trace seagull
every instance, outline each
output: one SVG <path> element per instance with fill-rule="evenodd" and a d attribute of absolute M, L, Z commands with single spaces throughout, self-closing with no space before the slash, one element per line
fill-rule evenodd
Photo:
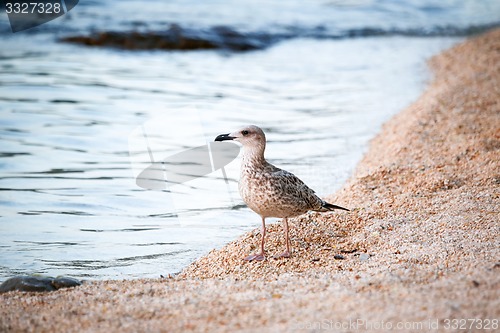
<path fill-rule="evenodd" d="M 314 191 L 292 173 L 277 167 L 266 161 L 264 154 L 266 143 L 266 137 L 262 129 L 254 125 L 249 125 L 231 133 L 218 135 L 214 141 L 233 140 L 242 144 L 243 148 L 239 185 L 239 191 L 242 198 L 249 208 L 261 216 L 262 224 L 260 253 L 251 255 L 243 259 L 250 261 L 260 261 L 265 260 L 265 238 L 266 232 L 265 219 L 270 217 L 281 218 L 284 227 L 286 249 L 283 253 L 273 258 L 289 258 L 291 254 L 289 234 L 288 219 L 311 211 L 325 212 L 337 209 L 348 211 L 348 209 L 328 203 L 317 196 Z"/>

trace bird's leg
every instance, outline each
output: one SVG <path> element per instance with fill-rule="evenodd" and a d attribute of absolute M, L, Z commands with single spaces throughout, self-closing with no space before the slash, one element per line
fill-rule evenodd
<path fill-rule="evenodd" d="M 280 258 L 289 258 L 290 256 L 290 245 L 289 232 L 289 228 L 287 218 L 284 218 L 282 219 L 285 236 L 286 251 L 280 255 L 273 257 L 277 259 Z"/>
<path fill-rule="evenodd" d="M 265 258 L 265 252 L 264 248 L 266 231 L 265 223 L 265 219 L 266 218 L 262 217 L 262 221 L 261 238 L 261 251 L 259 254 L 251 255 L 245 258 L 244 259 L 248 261 L 252 261 L 254 260 L 259 261 L 263 261 Z"/>

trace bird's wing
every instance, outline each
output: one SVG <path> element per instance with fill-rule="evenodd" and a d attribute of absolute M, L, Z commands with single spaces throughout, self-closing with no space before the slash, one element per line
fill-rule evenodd
<path fill-rule="evenodd" d="M 303 202 L 304 207 L 311 210 L 319 209 L 322 205 L 322 201 L 315 193 L 312 189 L 308 187 L 305 183 L 292 173 L 275 167 L 274 166 L 275 170 L 269 174 L 274 179 L 271 183 L 275 184 L 280 187 L 275 190 L 280 192 L 282 196 L 287 197 L 293 198 L 296 202 Z"/>

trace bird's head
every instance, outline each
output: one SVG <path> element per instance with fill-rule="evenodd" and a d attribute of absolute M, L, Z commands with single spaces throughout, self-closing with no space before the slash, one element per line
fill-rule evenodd
<path fill-rule="evenodd" d="M 265 147 L 266 142 L 266 138 L 264 133 L 260 127 L 253 125 L 249 125 L 241 128 L 231 133 L 218 135 L 215 139 L 215 141 L 224 141 L 231 140 L 236 141 L 242 144 L 244 149 L 249 150 L 255 151 L 263 154 Z"/>
<path fill-rule="evenodd" d="M 236 131 L 231 133 L 218 135 L 215 139 L 215 141 L 224 141 L 231 140 L 239 142 L 244 146 L 260 145 L 266 141 L 265 135 L 263 131 L 258 127 L 254 125 L 249 125 L 241 128 Z"/>

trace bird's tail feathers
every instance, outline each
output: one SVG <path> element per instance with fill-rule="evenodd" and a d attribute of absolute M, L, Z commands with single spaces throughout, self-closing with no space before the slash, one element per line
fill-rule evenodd
<path fill-rule="evenodd" d="M 328 211 L 332 211 L 336 209 L 348 211 L 350 211 L 349 209 L 335 205 L 329 203 L 325 201 L 323 201 L 322 206 L 322 208 Z"/>

